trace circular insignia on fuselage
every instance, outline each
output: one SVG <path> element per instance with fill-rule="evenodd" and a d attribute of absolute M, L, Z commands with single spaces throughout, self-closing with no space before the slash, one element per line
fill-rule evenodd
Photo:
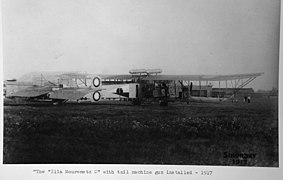
<path fill-rule="evenodd" d="M 96 77 L 93 79 L 93 83 L 94 87 L 99 87 L 101 82 L 100 83 L 100 78 Z"/>
<path fill-rule="evenodd" d="M 93 93 L 93 100 L 95 101 L 99 101 L 101 96 L 99 92 L 97 91 Z"/>

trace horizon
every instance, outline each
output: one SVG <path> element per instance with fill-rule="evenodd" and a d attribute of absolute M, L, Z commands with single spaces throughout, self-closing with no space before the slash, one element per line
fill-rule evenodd
<path fill-rule="evenodd" d="M 189 1 L 183 0 L 172 1 L 168 0 L 163 1 L 115 0 L 104 1 L 96 0 L 87 0 L 83 3 L 77 0 L 61 1 L 49 0 L 48 2 L 33 0 L 2 0 L 3 38 L 3 59 L 4 79 L 14 78 L 33 71 L 77 71 L 102 74 L 128 74 L 130 69 L 151 68 L 161 68 L 164 74 L 210 74 L 214 75 L 251 73 L 264 72 L 264 75 L 256 79 L 247 86 L 257 89 L 270 89 L 274 87 L 278 88 L 279 66 L 280 1 L 253 0 L 247 1 L 236 0 L 230 1 L 223 0 L 205 1 L 193 0 Z"/>

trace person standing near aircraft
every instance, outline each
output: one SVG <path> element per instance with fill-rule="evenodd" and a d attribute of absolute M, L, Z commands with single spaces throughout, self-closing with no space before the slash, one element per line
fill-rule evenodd
<path fill-rule="evenodd" d="M 250 94 L 247 98 L 248 103 L 252 102 L 251 101 L 251 99 Z"/>

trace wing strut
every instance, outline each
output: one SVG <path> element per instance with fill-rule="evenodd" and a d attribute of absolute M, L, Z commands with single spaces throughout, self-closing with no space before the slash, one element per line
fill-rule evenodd
<path fill-rule="evenodd" d="M 239 91 L 244 87 L 254 80 L 257 76 L 253 76 L 249 78 L 244 81 L 243 80 L 243 79 L 238 79 L 237 83 L 235 80 L 235 86 L 233 94 L 228 98 L 231 98 L 232 97 Z M 238 87 L 238 84 L 240 80 L 242 80 L 242 82 Z M 232 85 L 233 87 L 233 82 Z"/>

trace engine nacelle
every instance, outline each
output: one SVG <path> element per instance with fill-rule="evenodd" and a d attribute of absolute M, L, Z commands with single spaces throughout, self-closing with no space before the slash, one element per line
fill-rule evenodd
<path fill-rule="evenodd" d="M 97 88 L 97 87 L 101 86 L 101 78 L 97 76 L 93 78 L 92 81 L 92 85 Z"/>
<path fill-rule="evenodd" d="M 151 74 L 154 74 L 156 75 L 162 73 L 162 70 L 160 69 L 147 69 L 146 73 L 147 71 L 147 74 L 153 75 Z"/>
<path fill-rule="evenodd" d="M 135 69 L 131 70 L 128 72 L 132 75 L 156 75 L 162 73 L 162 70 L 160 69 Z"/>
<path fill-rule="evenodd" d="M 142 74 L 146 74 L 147 73 L 146 69 L 132 69 L 134 70 L 130 70 L 129 73 L 133 75 Z"/>

